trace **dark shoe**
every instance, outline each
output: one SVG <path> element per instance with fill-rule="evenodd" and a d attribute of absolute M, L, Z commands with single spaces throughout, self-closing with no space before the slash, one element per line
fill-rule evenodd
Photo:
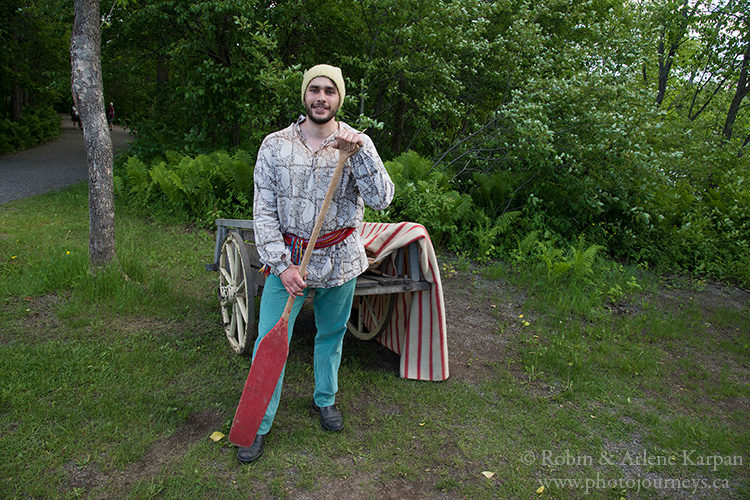
<path fill-rule="evenodd" d="M 251 446 L 249 447 L 238 447 L 237 456 L 240 462 L 244 464 L 249 464 L 260 458 L 263 452 L 265 435 L 257 434 Z"/>
<path fill-rule="evenodd" d="M 320 419 L 323 429 L 327 431 L 332 431 L 336 432 L 342 430 L 344 426 L 343 417 L 334 405 L 323 407 L 318 407 L 313 401 L 312 407 L 315 412 L 320 414 Z"/>

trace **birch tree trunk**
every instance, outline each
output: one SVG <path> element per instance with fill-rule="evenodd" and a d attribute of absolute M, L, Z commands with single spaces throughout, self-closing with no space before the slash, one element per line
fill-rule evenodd
<path fill-rule="evenodd" d="M 115 257 L 114 204 L 113 197 L 113 148 L 104 110 L 103 88 L 101 64 L 101 39 L 98 0 L 74 0 L 74 19 L 71 42 L 72 93 L 82 121 L 89 177 L 89 256 L 92 269 L 109 264 Z"/>

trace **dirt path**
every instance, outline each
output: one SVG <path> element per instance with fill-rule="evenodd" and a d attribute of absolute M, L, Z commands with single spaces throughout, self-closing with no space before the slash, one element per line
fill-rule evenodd
<path fill-rule="evenodd" d="M 0 156 L 0 205 L 15 200 L 43 193 L 87 180 L 88 176 L 82 131 L 73 127 L 69 115 L 61 115 L 63 133 L 57 139 L 25 151 Z M 121 152 L 127 148 L 131 139 L 127 131 L 121 127 L 115 126 L 111 134 L 115 153 Z"/>

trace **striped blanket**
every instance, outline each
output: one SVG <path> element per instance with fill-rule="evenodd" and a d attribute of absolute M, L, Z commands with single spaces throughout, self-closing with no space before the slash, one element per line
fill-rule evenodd
<path fill-rule="evenodd" d="M 370 261 L 370 268 L 387 275 L 395 274 L 395 256 L 398 249 L 417 241 L 420 249 L 419 262 L 424 279 L 432 283 L 431 289 L 398 294 L 390 322 L 377 340 L 391 350 L 400 355 L 400 375 L 404 378 L 421 380 L 442 381 L 449 377 L 445 307 L 438 263 L 429 235 L 423 225 L 407 222 L 391 224 L 365 222 L 358 229 Z M 382 303 L 376 310 L 383 313 L 387 310 Z M 384 304 L 385 296 L 377 296 Z"/>

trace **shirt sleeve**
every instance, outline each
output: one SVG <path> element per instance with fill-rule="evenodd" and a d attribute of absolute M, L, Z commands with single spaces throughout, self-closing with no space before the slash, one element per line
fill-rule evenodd
<path fill-rule="evenodd" d="M 352 173 L 356 181 L 359 192 L 366 205 L 376 210 L 383 210 L 389 205 L 394 196 L 394 185 L 372 141 L 368 136 L 363 134 L 364 144 L 359 151 L 350 157 Z"/>
<path fill-rule="evenodd" d="M 284 243 L 279 216 L 277 209 L 278 191 L 271 151 L 271 142 L 267 137 L 263 142 L 259 150 L 254 173 L 254 191 L 253 212 L 255 241 L 260 260 L 264 264 L 275 274 L 279 275 L 289 267 L 291 262 L 291 254 Z"/>

